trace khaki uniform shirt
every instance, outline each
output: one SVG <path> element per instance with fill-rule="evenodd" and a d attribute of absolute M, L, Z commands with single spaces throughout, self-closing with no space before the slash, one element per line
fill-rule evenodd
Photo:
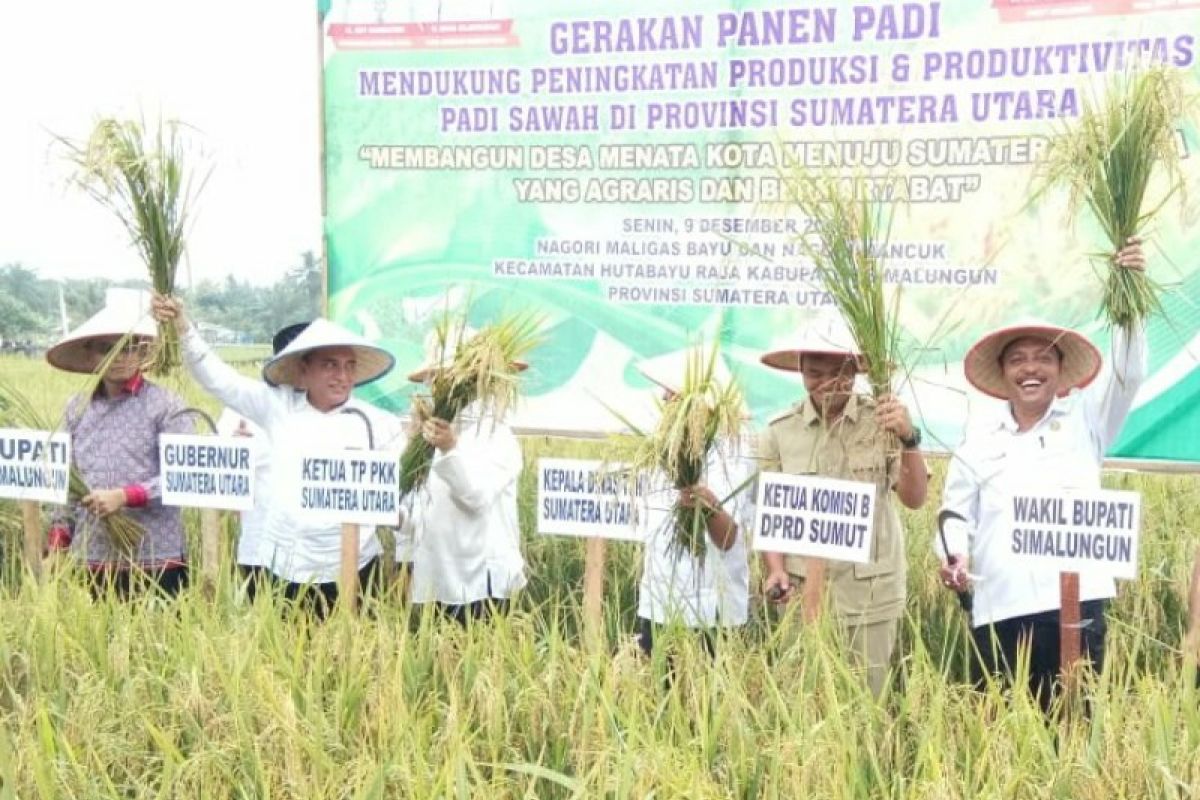
<path fill-rule="evenodd" d="M 903 530 L 891 490 L 899 478 L 899 453 L 887 455 L 884 451 L 885 434 L 875 422 L 875 402 L 869 397 L 853 394 L 840 418 L 826 430 L 808 398 L 771 422 L 762 435 L 759 448 L 760 468 L 765 471 L 812 475 L 875 483 L 879 488 L 873 527 L 872 560 L 864 565 L 830 560 L 826 569 L 834 606 L 847 624 L 859 625 L 898 619 L 903 615 L 906 593 L 906 562 Z M 803 576 L 804 557 L 786 556 L 785 567 L 793 575 Z"/>

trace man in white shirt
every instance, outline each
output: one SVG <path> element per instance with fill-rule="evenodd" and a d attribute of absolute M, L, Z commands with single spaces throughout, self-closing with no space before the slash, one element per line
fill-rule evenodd
<path fill-rule="evenodd" d="M 285 597 L 301 599 L 323 617 L 336 601 L 341 552 L 340 525 L 314 522 L 288 508 L 284 499 L 296 493 L 288 468 L 299 446 L 403 450 L 404 432 L 396 417 L 351 396 L 352 389 L 383 377 L 395 366 L 391 354 L 329 320 L 315 319 L 297 338 L 263 367 L 263 382 L 242 375 L 219 359 L 188 321 L 180 299 L 155 296 L 154 313 L 159 322 L 174 322 L 179 330 L 185 365 L 198 383 L 217 399 L 261 428 L 269 445 L 269 480 L 257 489 L 267 501 L 261 529 L 270 571 L 284 582 Z M 368 588 L 375 580 L 381 548 L 372 526 L 360 526 L 360 586 Z"/>
<path fill-rule="evenodd" d="M 247 595 L 252 601 L 260 588 L 273 580 L 270 566 L 274 549 L 264 535 L 262 530 L 269 503 L 265 492 L 258 491 L 252 508 L 240 514 L 240 529 L 237 546 L 236 561 L 245 581 Z M 254 438 L 257 444 L 254 467 L 256 486 L 265 487 L 270 482 L 270 443 L 262 429 L 227 406 L 217 420 L 217 434 L 224 436 L 237 436 Z M 307 322 L 290 325 L 277 331 L 272 339 L 272 355 L 277 356 L 308 326 Z"/>
<path fill-rule="evenodd" d="M 1059 663 L 1060 584 L 1058 570 L 1017 566 L 1007 556 L 1011 544 L 1002 522 L 1006 499 L 1021 489 L 1086 489 L 1100 486 L 1100 469 L 1105 452 L 1117 438 L 1146 374 L 1146 342 L 1142 329 L 1113 329 L 1110 371 L 1096 380 L 1101 370 L 1101 354 L 1083 335 L 1052 324 L 1034 321 L 991 332 L 974 345 L 964 361 L 965 376 L 979 391 L 1006 402 L 971 424 L 949 467 L 942 502 L 943 537 L 935 537 L 935 548 L 942 560 L 940 576 L 944 584 L 960 592 L 973 588 L 972 630 L 984 673 L 1009 676 L 1017 668 L 1019 647 L 1029 647 L 1029 688 L 1047 710 L 1053 700 Z M 1106 601 L 1117 593 L 1113 579 L 1082 574 L 1080 581 L 1082 649 L 1098 671 L 1103 666 Z M 1137 239 L 1114 256 L 1117 268 L 1144 270 L 1145 258 Z"/>
<path fill-rule="evenodd" d="M 638 596 L 638 642 L 645 654 L 651 653 L 657 628 L 674 623 L 704 632 L 704 642 L 710 652 L 715 645 L 711 633 L 718 627 L 729 629 L 746 625 L 748 617 L 749 577 L 747 538 L 753 527 L 753 499 L 748 484 L 757 468 L 747 445 L 729 441 L 717 443 L 705 468 L 705 484 L 679 490 L 660 479 L 647 500 L 648 515 L 643 567 Z M 699 559 L 675 547 L 673 509 L 677 497 L 684 503 L 702 502 L 716 511 L 708 519 L 704 559 Z M 662 388 L 668 400 L 682 385 L 690 356 L 684 351 L 637 363 L 638 372 Z M 729 380 L 728 374 L 721 374 L 720 383 Z"/>
<path fill-rule="evenodd" d="M 524 462 L 519 444 L 507 422 L 480 411 L 479 404 L 472 404 L 451 421 L 433 418 L 422 421 L 419 434 L 436 449 L 426 484 L 406 499 L 409 524 L 398 540 L 398 552 L 412 552 L 411 599 L 416 604 L 434 603 L 443 614 L 463 624 L 506 610 L 508 603 L 526 583 L 517 508 L 517 483 Z M 442 365 L 444 354 L 430 352 L 431 361 L 408 376 L 414 383 L 427 383 Z M 411 536 L 411 551 L 406 546 L 406 536 Z"/>

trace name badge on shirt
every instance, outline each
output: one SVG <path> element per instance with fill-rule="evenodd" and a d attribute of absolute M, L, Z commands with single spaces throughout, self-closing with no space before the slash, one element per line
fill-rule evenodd
<path fill-rule="evenodd" d="M 1141 501 L 1138 492 L 1095 489 L 1059 491 L 1052 493 L 1029 491 L 1016 492 L 1004 498 L 1004 529 L 1009 536 L 1006 551 L 1016 563 L 1056 568 L 1060 571 L 1128 579 L 1135 579 L 1140 535 Z"/>

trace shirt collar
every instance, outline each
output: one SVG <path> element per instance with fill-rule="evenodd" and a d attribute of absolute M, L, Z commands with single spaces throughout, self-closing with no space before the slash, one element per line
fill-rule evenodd
<path fill-rule="evenodd" d="M 1076 393 L 1073 391 L 1065 397 L 1055 397 L 1044 415 L 1033 427 L 1039 427 L 1048 420 L 1063 416 L 1069 413 L 1074 404 Z M 998 415 L 997 428 L 1012 433 L 1018 433 L 1018 427 L 1009 402 L 1004 402 Z"/>
<path fill-rule="evenodd" d="M 821 419 L 810 397 L 806 397 L 802 403 L 801 410 L 802 420 L 806 426 L 813 426 L 820 423 Z M 852 393 L 849 398 L 841 416 L 853 423 L 857 422 L 861 405 L 857 394 Z"/>
<path fill-rule="evenodd" d="M 121 386 L 121 395 L 126 395 L 135 396 L 139 395 L 147 383 L 139 370 Z M 103 389 L 104 385 L 103 382 L 98 382 L 94 394 L 101 397 L 104 393 Z"/>

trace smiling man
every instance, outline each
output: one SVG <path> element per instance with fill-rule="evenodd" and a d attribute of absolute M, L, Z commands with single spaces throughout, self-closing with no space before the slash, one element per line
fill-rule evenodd
<path fill-rule="evenodd" d="M 771 352 L 760 359 L 771 368 L 801 372 L 808 397 L 784 414 L 772 420 L 760 440 L 759 462 L 762 470 L 800 475 L 814 475 L 873 483 L 879 487 L 879 499 L 874 518 L 872 553 L 869 563 L 831 562 L 828 567 L 828 582 L 834 608 L 855 662 L 863 669 L 872 692 L 878 696 L 885 688 L 906 600 L 906 570 L 903 528 L 891 493 L 908 508 L 920 508 L 926 500 L 928 473 L 920 448 L 921 436 L 903 403 L 893 396 L 877 400 L 854 391 L 855 379 L 863 363 L 841 318 L 827 317 L 809 327 L 797 349 Z M 809 580 L 802 557 L 766 552 L 763 559 L 766 576 L 762 591 L 777 604 L 787 604 L 796 597 L 795 587 Z M 888 434 L 893 434 L 900 445 L 892 452 L 887 451 Z"/>
<path fill-rule="evenodd" d="M 322 617 L 337 599 L 337 580 L 340 564 L 340 525 L 312 522 L 288 507 L 284 498 L 295 495 L 293 479 L 288 470 L 298 446 L 376 449 L 403 449 L 404 435 L 399 419 L 351 396 L 354 388 L 384 377 L 394 366 L 394 358 L 381 348 L 326 319 L 315 319 L 286 347 L 264 365 L 261 381 L 242 375 L 219 359 L 189 322 L 179 298 L 154 297 L 154 316 L 161 322 L 174 322 L 180 334 L 185 365 L 197 382 L 220 401 L 261 428 L 269 463 L 267 484 L 257 488 L 263 499 L 259 552 L 270 572 L 282 581 L 286 598 L 303 598 Z M 375 581 L 381 548 L 372 525 L 360 527 L 360 587 L 369 588 Z"/>
<path fill-rule="evenodd" d="M 973 635 L 980 657 L 976 674 L 1010 675 L 1016 669 L 1020 647 L 1029 648 L 1029 690 L 1049 709 L 1059 666 L 1060 587 L 1057 569 L 1017 567 L 1006 556 L 1011 544 L 1002 520 L 1005 499 L 1020 490 L 1091 489 L 1100 486 L 1100 468 L 1106 450 L 1116 440 L 1145 376 L 1146 343 L 1143 331 L 1113 328 L 1112 369 L 1100 381 L 1101 355 L 1082 334 L 1050 323 L 1034 321 L 990 332 L 974 345 L 963 362 L 967 380 L 982 393 L 1006 401 L 997 411 L 971 424 L 948 469 L 941 512 L 945 525 L 945 544 L 935 538 L 935 549 L 942 560 L 940 576 L 944 584 L 962 593 L 974 580 Z M 1082 574 L 1080 581 L 1082 649 L 1097 671 L 1103 666 L 1106 601 L 1117 593 L 1113 579 Z M 1139 240 L 1132 239 L 1113 259 L 1118 268 L 1144 270 L 1145 260 Z"/>

